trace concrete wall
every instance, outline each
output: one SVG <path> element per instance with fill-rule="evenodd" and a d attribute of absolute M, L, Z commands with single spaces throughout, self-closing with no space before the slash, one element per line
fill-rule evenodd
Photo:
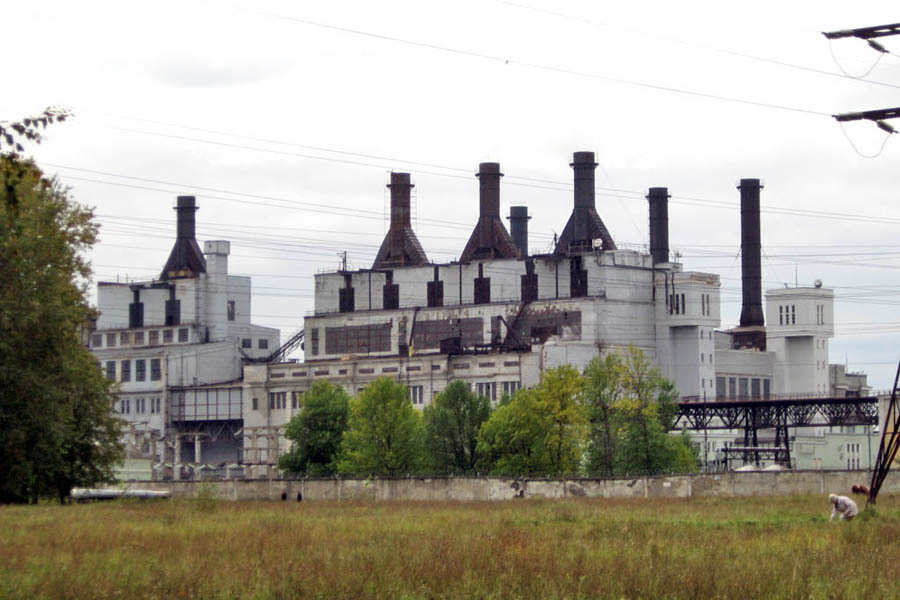
<path fill-rule="evenodd" d="M 801 494 L 849 494 L 853 484 L 868 484 L 869 478 L 867 471 L 794 471 L 790 472 L 709 473 L 680 476 L 622 479 L 565 479 L 561 480 L 494 478 L 335 479 L 319 480 L 239 480 L 208 482 L 182 481 L 152 482 L 135 482 L 134 488 L 171 491 L 175 497 L 191 498 L 210 485 L 220 498 L 228 500 L 279 500 L 283 491 L 294 502 L 299 491 L 307 501 L 385 500 L 466 501 L 508 500 L 518 498 L 668 498 L 778 496 Z M 893 471 L 886 479 L 881 491 L 885 493 L 900 493 L 900 475 Z"/>

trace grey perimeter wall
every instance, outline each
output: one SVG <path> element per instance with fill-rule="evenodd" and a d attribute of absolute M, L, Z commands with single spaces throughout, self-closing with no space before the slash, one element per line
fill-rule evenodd
<path fill-rule="evenodd" d="M 761 496 L 835 493 L 849 496 L 853 484 L 869 485 L 870 475 L 865 471 L 794 471 L 790 472 L 735 472 L 627 479 L 553 479 L 459 478 L 265 480 L 134 482 L 132 488 L 172 491 L 173 497 L 194 498 L 203 490 L 214 491 L 220 498 L 230 500 L 280 500 L 283 492 L 289 501 L 296 501 L 298 491 L 304 501 L 399 500 L 430 501 L 473 501 L 506 500 L 517 498 L 669 498 Z M 882 493 L 900 493 L 900 475 L 890 472 L 882 487 Z"/>

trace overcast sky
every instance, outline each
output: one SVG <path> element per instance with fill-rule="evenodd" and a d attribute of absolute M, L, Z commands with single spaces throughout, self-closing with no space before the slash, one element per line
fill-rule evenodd
<path fill-rule="evenodd" d="M 0 120 L 16 120 L 54 104 L 73 110 L 75 119 L 49 129 L 44 145 L 31 149 L 40 163 L 69 187 L 78 201 L 95 207 L 102 237 L 91 255 L 97 281 L 158 276 L 174 240 L 174 196 L 191 193 L 198 198 L 198 238 L 232 240 L 231 272 L 253 277 L 253 320 L 291 335 L 313 307 L 313 273 L 336 268 L 343 250 L 354 268 L 369 268 L 386 229 L 387 184 L 390 170 L 412 172 L 417 234 L 431 261 L 457 258 L 478 217 L 477 165 L 484 160 L 502 163 L 501 211 L 521 203 L 529 206 L 532 250 L 545 252 L 572 212 L 571 153 L 585 149 L 597 153 L 597 210 L 620 247 L 645 247 L 648 238 L 647 187 L 670 188 L 670 246 L 681 254 L 685 269 L 717 273 L 722 277 L 723 327 L 736 326 L 740 310 L 740 227 L 738 179 L 763 178 L 763 288 L 812 285 L 817 278 L 835 291 L 836 336 L 830 345 L 830 360 L 869 374 L 875 388 L 889 388 L 900 354 L 900 207 L 900 135 L 890 138 L 869 121 L 838 126 L 830 114 L 900 106 L 900 36 L 880 40 L 893 54 L 880 56 L 858 39 L 827 41 L 821 31 L 900 22 L 895 2 L 615 2 L 513 0 L 292 2 L 272 0 L 217 2 L 68 2 L 0 0 L 5 49 Z"/>

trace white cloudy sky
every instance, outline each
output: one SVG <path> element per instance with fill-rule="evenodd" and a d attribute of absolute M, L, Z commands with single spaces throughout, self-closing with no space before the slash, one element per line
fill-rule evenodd
<path fill-rule="evenodd" d="M 881 40 L 896 54 L 886 55 L 863 81 L 838 74 L 864 75 L 879 56 L 859 40 L 826 41 L 820 31 L 900 22 L 895 2 L 615 2 L 516 0 L 290 2 L 286 1 L 74 2 L 0 0 L 4 48 L 0 120 L 14 120 L 53 104 L 73 109 L 76 119 L 50 129 L 45 145 L 33 150 L 38 160 L 71 188 L 77 200 L 95 207 L 103 232 L 92 256 L 97 279 L 144 278 L 159 273 L 174 236 L 174 196 L 193 193 L 198 199 L 198 238 L 232 240 L 231 272 L 254 276 L 254 322 L 280 327 L 285 337 L 302 326 L 302 316 L 312 309 L 313 272 L 338 266 L 337 253 L 346 250 L 352 267 L 369 267 L 385 230 L 386 184 L 390 170 L 413 172 L 418 234 L 431 260 L 446 261 L 458 256 L 478 214 L 476 167 L 482 160 L 502 163 L 502 207 L 525 203 L 531 214 L 531 247 L 545 251 L 571 212 L 570 154 L 590 149 L 597 155 L 597 209 L 620 246 L 647 244 L 647 187 L 670 188 L 670 241 L 688 269 L 720 273 L 723 284 L 723 328 L 737 324 L 740 304 L 739 199 L 735 184 L 742 176 L 763 178 L 763 286 L 810 285 L 817 278 L 835 290 L 837 332 L 830 359 L 867 372 L 876 388 L 889 387 L 900 353 L 900 246 L 898 206 L 900 135 L 889 140 L 877 158 L 886 135 L 869 122 L 839 126 L 829 114 L 900 106 L 900 36 Z"/>

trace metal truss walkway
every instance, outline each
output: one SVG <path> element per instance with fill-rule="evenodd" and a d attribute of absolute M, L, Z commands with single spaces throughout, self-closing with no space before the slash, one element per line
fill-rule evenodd
<path fill-rule="evenodd" d="M 878 425 L 878 400 L 876 396 L 860 397 L 774 396 L 767 398 L 734 398 L 715 400 L 703 400 L 685 399 L 679 403 L 673 429 L 706 430 L 744 430 L 744 446 L 734 449 L 741 453 L 745 462 L 759 462 L 760 449 L 758 438 L 758 429 L 775 429 L 775 448 L 783 447 L 785 451 L 776 453 L 776 460 L 790 469 L 788 427 L 809 427 L 863 425 Z"/>

